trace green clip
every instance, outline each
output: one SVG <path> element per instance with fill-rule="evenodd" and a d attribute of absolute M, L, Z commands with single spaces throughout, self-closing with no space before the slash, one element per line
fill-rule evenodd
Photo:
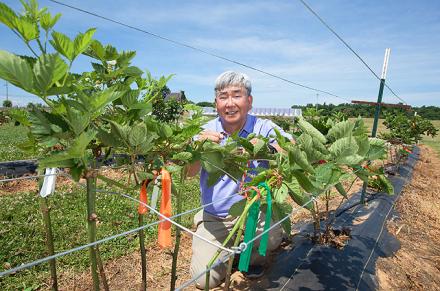
<path fill-rule="evenodd" d="M 265 219 L 264 230 L 262 231 L 267 231 L 270 227 L 271 223 L 272 211 L 272 203 L 270 187 L 268 186 L 266 182 L 262 182 L 257 186 L 260 187 L 265 188 L 266 192 L 266 198 L 267 206 Z M 269 236 L 269 232 L 268 230 L 261 238 L 259 248 L 259 253 L 261 256 L 265 256 L 266 254 Z"/>
<path fill-rule="evenodd" d="M 253 239 L 255 236 L 257 226 L 259 210 L 260 202 L 258 199 L 250 208 L 248 214 L 245 228 L 244 241 L 246 243 Z M 247 245 L 247 247 L 245 251 L 241 253 L 238 267 L 239 271 L 243 271 L 247 272 L 249 265 L 253 246 L 253 242 Z M 252 191 L 252 197 L 256 196 L 256 191 Z"/>

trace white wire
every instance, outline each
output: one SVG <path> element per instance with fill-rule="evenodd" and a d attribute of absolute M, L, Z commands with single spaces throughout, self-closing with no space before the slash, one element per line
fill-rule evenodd
<path fill-rule="evenodd" d="M 60 174 L 58 173 L 54 174 L 46 174 L 42 175 L 28 176 L 23 177 L 11 178 L 0 179 L 0 183 L 3 182 L 9 182 L 19 180 L 35 179 L 43 177 L 58 175 Z"/>

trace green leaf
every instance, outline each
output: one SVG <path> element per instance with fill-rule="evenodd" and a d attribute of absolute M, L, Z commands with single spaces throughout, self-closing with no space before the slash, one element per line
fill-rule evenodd
<path fill-rule="evenodd" d="M 104 61 L 105 59 L 105 50 L 101 43 L 99 41 L 95 40 L 91 40 L 90 44 L 87 49 L 83 52 L 83 54 L 99 60 Z"/>
<path fill-rule="evenodd" d="M 26 126 L 30 126 L 31 124 L 29 120 L 28 113 L 29 112 L 23 109 L 13 108 L 8 111 L 9 116 L 14 120 L 19 122 L 23 125 Z"/>
<path fill-rule="evenodd" d="M 275 222 L 279 221 L 287 216 L 292 212 L 292 208 L 289 204 L 285 203 L 280 203 L 274 202 L 272 205 L 273 217 Z M 291 231 L 291 222 L 290 218 L 284 220 L 281 224 L 281 225 L 283 229 L 287 235 L 290 235 Z"/>
<path fill-rule="evenodd" d="M 109 88 L 107 89 L 99 92 L 95 95 L 89 97 L 90 106 L 91 106 L 89 110 L 92 114 L 93 118 L 95 118 L 100 115 L 101 110 L 108 105 L 114 101 L 122 96 L 125 92 L 123 91 L 115 91 L 118 89 L 113 88 Z"/>
<path fill-rule="evenodd" d="M 377 178 L 378 178 L 380 183 L 382 187 L 385 191 L 385 193 L 386 193 L 390 195 L 394 195 L 394 188 L 392 184 L 389 180 L 388 178 L 383 175 L 378 175 Z"/>
<path fill-rule="evenodd" d="M 369 141 L 370 147 L 366 156 L 367 159 L 372 160 L 382 159 L 386 158 L 387 154 L 387 150 L 385 145 L 385 141 L 381 139 L 375 138 L 370 138 Z"/>
<path fill-rule="evenodd" d="M 201 155 L 203 168 L 209 173 L 215 173 L 220 171 L 218 168 L 223 169 L 225 165 L 224 166 L 223 156 L 221 152 L 217 151 L 213 151 L 209 152 L 203 152 Z"/>
<path fill-rule="evenodd" d="M 329 150 L 331 154 L 336 161 L 337 163 L 340 159 L 342 164 L 343 162 L 344 164 L 343 160 L 345 157 L 353 155 L 357 153 L 359 148 L 354 137 L 350 136 L 349 137 L 345 137 L 337 140 L 330 146 Z"/>
<path fill-rule="evenodd" d="M 142 76 L 143 72 L 142 70 L 135 66 L 131 66 L 124 68 L 123 72 L 128 76 Z"/>
<path fill-rule="evenodd" d="M 52 34 L 52 38 L 53 38 L 50 42 L 56 51 L 67 58 L 68 60 L 73 61 L 75 57 L 74 50 L 74 43 L 69 37 L 64 34 L 59 32 L 53 31 Z"/>
<path fill-rule="evenodd" d="M 35 78 L 35 85 L 41 94 L 46 97 L 48 89 L 52 87 L 55 83 L 65 76 L 68 70 L 68 65 L 60 58 L 58 54 L 42 54 L 38 59 L 33 69 L 34 74 Z"/>
<path fill-rule="evenodd" d="M 237 217 L 241 215 L 243 212 L 246 205 L 247 200 L 245 199 L 243 199 L 233 204 L 230 208 L 228 212 L 231 216 Z"/>
<path fill-rule="evenodd" d="M 254 145 L 253 152 L 254 155 L 257 155 L 264 147 L 266 143 L 262 140 L 260 139 L 256 139 L 256 141 Z"/>
<path fill-rule="evenodd" d="M 337 161 L 338 164 L 355 165 L 357 165 L 363 162 L 365 159 L 364 157 L 357 154 L 353 154 L 355 155 L 346 156 L 339 159 Z"/>
<path fill-rule="evenodd" d="M 332 141 L 338 140 L 338 139 L 350 136 L 354 127 L 354 124 L 347 120 L 338 123 L 333 126 L 329 131 L 327 135 L 327 138 Z"/>
<path fill-rule="evenodd" d="M 147 136 L 147 128 L 144 123 L 140 123 L 132 126 L 128 134 L 128 140 L 131 146 L 135 147 L 142 144 L 146 142 Z"/>
<path fill-rule="evenodd" d="M 20 88 L 24 89 L 26 91 L 33 93 L 33 74 L 30 65 L 24 59 L 17 56 L 6 51 L 0 50 L 0 78 L 1 78 Z"/>
<path fill-rule="evenodd" d="M 315 171 L 307 159 L 307 155 L 303 152 L 296 146 L 293 146 L 289 151 L 288 156 L 289 154 L 289 160 L 292 161 L 292 160 L 299 166 L 304 170 L 310 173 L 314 173 Z"/>
<path fill-rule="evenodd" d="M 342 171 L 335 164 L 328 162 L 330 163 L 323 164 L 318 166 L 315 170 L 315 184 L 318 188 L 323 189 L 327 189 L 331 186 L 332 186 L 338 182 L 342 173 Z"/>
<path fill-rule="evenodd" d="M 16 22 L 17 16 L 15 12 L 8 6 L 5 4 L 1 2 L 0 3 L 0 22 L 1 22 L 10 28 L 13 29 L 16 27 Z"/>
<path fill-rule="evenodd" d="M 93 36 L 97 29 L 93 28 L 89 28 L 84 34 L 81 33 L 76 36 L 74 42 L 74 58 L 81 54 L 87 49 L 91 42 Z"/>
<path fill-rule="evenodd" d="M 297 123 L 301 130 L 314 138 L 318 139 L 322 144 L 325 144 L 327 141 L 326 137 L 318 130 L 305 120 L 304 118 L 300 117 Z"/>
<path fill-rule="evenodd" d="M 123 144 L 119 136 L 115 136 L 114 134 L 106 132 L 106 131 L 100 128 L 98 130 L 97 137 L 105 146 L 118 147 L 123 146 Z"/>
<path fill-rule="evenodd" d="M 42 14 L 40 18 L 40 24 L 42 28 L 46 31 L 48 31 L 53 28 L 61 16 L 61 14 L 60 13 L 56 14 L 52 19 L 50 12 L 45 12 L 47 13 Z"/>
<path fill-rule="evenodd" d="M 292 173 L 298 182 L 301 187 L 308 193 L 314 193 L 312 194 L 318 193 L 318 191 L 313 185 L 309 178 L 302 173 L 302 172 L 298 170 L 293 170 Z"/>
<path fill-rule="evenodd" d="M 348 199 L 347 193 L 344 188 L 342 184 L 340 183 L 338 183 L 334 185 L 336 189 L 344 198 Z"/>
<path fill-rule="evenodd" d="M 158 127 L 159 131 L 158 133 L 161 137 L 165 138 L 168 138 L 172 136 L 173 135 L 173 131 L 169 125 L 164 123 L 162 123 L 161 125 L 160 123 L 159 129 Z"/>
<path fill-rule="evenodd" d="M 95 137 L 97 133 L 96 131 L 92 131 L 90 130 L 86 132 L 82 132 L 80 136 L 77 137 L 67 151 L 68 154 L 70 158 L 80 158 L 84 157 L 86 149 L 89 144 Z"/>
<path fill-rule="evenodd" d="M 175 154 L 172 156 L 172 160 L 178 160 L 186 162 L 191 160 L 193 156 L 192 153 L 188 152 L 182 152 Z"/>
<path fill-rule="evenodd" d="M 75 134 L 76 135 L 80 135 L 87 127 L 90 123 L 90 116 L 88 112 L 81 111 L 76 109 L 72 107 L 66 106 L 66 120 L 67 122 L 70 126 Z"/>
<path fill-rule="evenodd" d="M 288 187 L 283 183 L 280 188 L 274 190 L 273 197 L 274 195 L 274 200 L 279 203 L 284 203 L 289 194 L 288 193 Z"/>
<path fill-rule="evenodd" d="M 36 39 L 39 37 L 39 31 L 37 23 L 32 22 L 32 21 L 25 17 L 18 17 L 16 18 L 15 19 L 15 27 L 18 32 L 23 38 L 26 42 Z"/>
<path fill-rule="evenodd" d="M 366 135 L 362 135 L 360 136 L 355 136 L 355 139 L 359 148 L 357 154 L 364 157 L 366 156 L 370 148 L 370 143 L 367 136 Z"/>

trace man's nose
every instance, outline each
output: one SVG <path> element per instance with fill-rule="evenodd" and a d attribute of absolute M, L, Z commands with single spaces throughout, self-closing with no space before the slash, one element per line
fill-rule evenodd
<path fill-rule="evenodd" d="M 229 96 L 226 102 L 226 106 L 228 107 L 229 106 L 233 106 L 234 104 L 234 102 L 232 96 Z"/>

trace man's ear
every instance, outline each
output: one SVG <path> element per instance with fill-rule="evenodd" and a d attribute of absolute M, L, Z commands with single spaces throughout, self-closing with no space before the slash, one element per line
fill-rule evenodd
<path fill-rule="evenodd" d="M 250 95 L 246 98 L 248 98 L 249 107 L 249 111 L 252 109 L 253 97 L 254 96 Z"/>

